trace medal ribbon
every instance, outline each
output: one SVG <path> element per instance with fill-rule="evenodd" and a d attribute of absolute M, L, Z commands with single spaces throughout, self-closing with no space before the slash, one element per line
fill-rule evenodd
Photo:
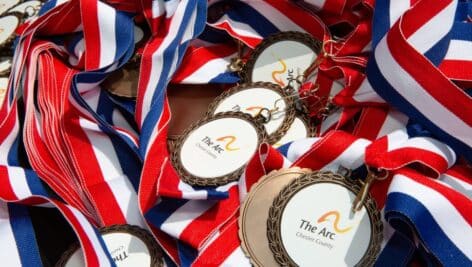
<path fill-rule="evenodd" d="M 471 106 L 472 101 L 467 92 L 453 83 L 435 64 L 442 61 L 441 55 L 446 55 L 437 51 L 430 53 L 434 46 L 446 38 L 450 40 L 458 5 L 458 1 L 419 1 L 414 5 L 404 7 L 392 1 L 389 5 L 385 3 L 376 7 L 375 14 L 379 19 L 386 14 L 390 14 L 390 23 L 378 23 L 378 27 L 374 28 L 373 39 L 374 55 L 368 66 L 368 79 L 374 90 L 383 98 L 414 120 L 419 121 L 439 138 L 447 143 L 470 161 L 472 155 L 470 133 L 472 121 L 472 115 L 470 109 L 459 108 Z M 456 56 L 465 57 L 465 53 L 456 54 Z M 396 14 L 397 21 L 391 14 Z M 453 50 L 455 43 L 450 43 Z M 389 30 L 388 25 L 392 25 Z"/>
<path fill-rule="evenodd" d="M 9 254 L 4 258 L 13 265 L 31 265 L 38 266 L 42 265 L 39 256 L 33 230 L 27 213 L 23 205 L 38 205 L 46 207 L 56 207 L 60 210 L 76 232 L 84 250 L 86 262 L 89 266 L 109 266 L 111 261 L 100 237 L 94 228 L 78 210 L 49 196 L 38 177 L 33 171 L 20 167 L 18 155 L 19 145 L 19 132 L 20 128 L 18 98 L 17 83 L 23 72 L 24 56 L 28 50 L 31 39 L 27 37 L 19 41 L 16 50 L 16 55 L 14 59 L 13 69 L 7 93 L 8 95 L 7 104 L 3 106 L 0 125 L 1 130 L 0 139 L 0 178 L 2 186 L 0 193 L 0 198 L 2 202 L 2 227 L 5 231 L 2 246 L 4 252 Z M 35 31 L 40 23 L 34 22 L 28 27 L 29 31 Z M 50 12 L 45 18 L 53 18 L 56 12 Z M 12 204 L 4 204 L 6 202 Z"/>

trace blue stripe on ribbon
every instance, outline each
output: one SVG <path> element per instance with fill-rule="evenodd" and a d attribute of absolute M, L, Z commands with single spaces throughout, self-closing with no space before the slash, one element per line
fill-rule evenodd
<path fill-rule="evenodd" d="M 41 6 L 41 7 L 38 13 L 38 16 L 40 16 L 48 12 L 48 11 L 52 9 L 56 6 L 57 2 L 57 0 L 50 0 L 46 2 Z"/>
<path fill-rule="evenodd" d="M 116 265 L 111 256 L 111 255 L 108 250 L 104 241 L 101 234 L 100 233 L 96 228 L 92 226 L 95 233 L 97 239 L 105 254 L 111 267 L 116 267 Z"/>
<path fill-rule="evenodd" d="M 39 196 L 50 197 L 45 187 L 38 176 L 34 171 L 25 169 L 25 175 L 30 192 L 31 190 L 32 195 Z"/>
<path fill-rule="evenodd" d="M 260 36 L 265 37 L 278 32 L 281 31 L 265 17 L 252 7 L 243 2 L 239 1 L 232 1 L 231 4 L 233 8 L 229 10 L 226 14 L 229 18 L 235 21 L 242 23 L 247 24 L 257 32 Z"/>
<path fill-rule="evenodd" d="M 393 263 L 396 266 L 407 266 L 413 256 L 415 252 L 416 248 L 413 242 L 399 232 L 395 232 L 389 240 L 379 256 L 378 257 L 375 263 L 374 267 L 392 266 Z"/>
<path fill-rule="evenodd" d="M 177 51 L 180 57 L 177 61 L 179 63 L 182 59 L 183 53 L 187 47 L 188 43 L 189 42 L 181 43 L 181 41 L 188 25 L 193 11 L 197 9 L 196 14 L 197 16 L 193 32 L 195 37 L 203 31 L 206 20 L 206 1 L 202 0 L 194 0 L 189 2 L 185 8 L 181 25 L 174 38 L 169 45 L 163 52 L 162 69 L 158 83 L 156 87 L 154 95 L 152 96 L 151 111 L 146 114 L 142 114 L 146 116 L 143 122 L 141 131 L 141 141 L 140 152 L 142 156 L 144 156 L 150 141 L 151 134 L 161 115 L 163 110 L 163 104 L 166 88 L 171 76 L 171 67 L 174 61 L 175 54 Z M 183 48 L 179 49 L 180 45 Z"/>
<path fill-rule="evenodd" d="M 172 199 L 163 197 L 160 202 L 149 210 L 145 215 L 146 220 L 159 229 L 165 221 L 175 212 L 186 203 L 188 202 L 188 200 L 180 199 Z"/>
<path fill-rule="evenodd" d="M 184 267 L 190 267 L 195 259 L 196 259 L 198 255 L 198 251 L 197 250 L 182 242 L 178 241 L 177 243 L 177 247 L 181 266 Z"/>
<path fill-rule="evenodd" d="M 42 263 L 39 251 L 39 248 L 36 239 L 34 230 L 29 214 L 27 207 L 9 202 L 8 206 L 8 210 L 10 219 L 10 223 L 16 243 L 22 266 L 31 267 L 43 266 Z"/>
<path fill-rule="evenodd" d="M 459 248 L 455 246 L 453 242 L 449 238 L 443 231 L 426 207 L 420 202 L 409 195 L 402 193 L 395 192 L 388 194 L 385 210 L 385 216 L 387 220 L 394 219 L 400 219 L 409 224 L 413 224 L 414 227 L 419 236 L 427 247 L 441 262 L 445 266 L 470 266 L 472 262 Z"/>
<path fill-rule="evenodd" d="M 218 75 L 210 79 L 208 83 L 212 83 L 229 84 L 236 83 L 240 81 L 240 77 L 235 73 L 229 72 L 224 72 L 226 73 L 221 73 Z"/>
<path fill-rule="evenodd" d="M 288 152 L 290 147 L 293 142 L 288 142 L 290 143 L 287 143 L 283 145 L 276 149 L 285 157 L 288 157 Z"/>

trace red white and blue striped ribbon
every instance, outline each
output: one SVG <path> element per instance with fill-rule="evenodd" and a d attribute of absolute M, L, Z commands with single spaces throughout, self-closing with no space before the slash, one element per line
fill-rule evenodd
<path fill-rule="evenodd" d="M 109 95 L 103 91 L 99 84 L 109 73 L 122 65 L 131 57 L 134 47 L 133 22 L 130 16 L 99 1 L 68 2 L 68 12 L 73 11 L 88 17 L 85 21 L 81 16 L 71 17 L 70 25 L 74 23 L 82 29 L 82 41 L 77 42 L 74 51 L 82 44 L 85 50 L 74 55 L 81 55 L 83 59 L 79 57 L 76 62 L 83 62 L 84 72 L 79 72 L 75 69 L 69 69 L 63 59 L 70 60 L 71 56 L 56 57 L 51 51 L 56 51 L 60 56 L 67 52 L 61 44 L 50 44 L 49 47 L 33 49 L 30 55 L 39 60 L 38 69 L 33 59 L 28 69 L 28 83 L 35 82 L 35 75 L 40 75 L 36 96 L 29 92 L 34 84 L 24 86 L 28 97 L 25 143 L 27 151 L 33 166 L 63 198 L 69 200 L 67 194 L 76 191 L 81 201 L 85 202 L 83 212 L 92 216 L 99 225 L 109 225 L 126 223 L 145 226 L 138 207 L 137 190 L 139 180 L 141 161 L 137 151 L 137 137 L 126 120 Z M 43 167 L 49 154 L 49 165 L 56 159 L 60 159 L 55 173 L 45 173 Z M 51 35 L 68 30 L 68 28 L 41 29 Z M 77 186 L 71 189 L 68 183 L 56 183 L 61 179 Z M 49 153 L 40 147 L 54 148 Z M 34 105 L 35 96 L 38 100 L 38 105 Z M 33 111 L 35 106 L 40 106 L 39 110 Z M 48 71 L 52 66 L 53 72 Z"/>
<path fill-rule="evenodd" d="M 25 88 L 24 96 L 25 100 L 30 101 L 34 98 L 30 79 L 23 86 L 19 87 L 17 83 L 24 82 L 24 76 L 29 78 L 35 75 L 34 64 L 29 64 L 38 58 L 30 57 L 31 53 L 35 55 L 42 55 L 31 52 L 30 48 L 35 32 L 42 31 L 50 35 L 76 31 L 79 25 L 80 19 L 77 15 L 81 16 L 78 2 L 70 2 L 46 12 L 43 17 L 33 22 L 26 27 L 17 46 L 14 68 L 14 75 L 9 86 L 8 101 L 2 110 L 2 135 L 0 141 L 1 154 L 7 161 L 3 160 L 1 177 L 3 185 L 11 185 L 3 187 L 1 194 L 2 200 L 10 202 L 19 202 L 29 204 L 41 204 L 49 202 L 56 206 L 68 220 L 77 234 L 84 250 L 86 262 L 89 266 L 107 266 L 112 264 L 111 259 L 105 249 L 104 244 L 96 230 L 84 215 L 76 209 L 48 197 L 46 193 L 38 189 L 42 187 L 37 176 L 30 171 L 26 171 L 19 167 L 12 166 L 12 160 L 17 152 L 19 124 L 17 107 L 18 88 Z M 102 53 L 101 56 L 87 52 L 92 60 L 85 60 L 86 67 L 92 68 L 102 67 L 115 62 L 115 54 Z M 112 11 L 109 7 L 102 3 L 95 2 L 95 7 L 103 20 L 105 14 L 113 20 L 119 16 L 124 19 L 123 14 L 114 16 L 119 12 Z M 51 43 L 47 49 L 56 49 L 60 55 L 64 53 L 63 45 Z M 34 112 L 34 103 L 28 103 L 27 108 Z M 101 115 L 105 117 L 112 113 L 102 110 Z M 119 47 L 115 51 L 122 53 L 127 50 Z M 103 42 L 105 46 L 109 44 L 108 35 Z M 136 168 L 135 178 L 139 178 L 139 168 Z M 107 72 L 117 67 L 116 65 L 106 68 Z M 38 79 L 42 81 L 50 76 L 45 75 Z M 137 196 L 134 201 L 136 206 L 133 210 L 137 211 Z M 63 23 L 58 22 L 67 17 L 69 20 Z M 35 125 L 40 121 L 29 121 Z M 121 32 L 129 35 L 130 30 Z M 128 17 L 128 25 L 133 25 Z M 41 71 L 48 70 L 43 65 Z M 92 2 L 83 3 L 84 7 Z M 117 23 L 123 30 L 123 24 Z M 129 45 L 133 41 L 122 44 Z M 132 40 L 132 26 L 131 31 L 130 39 Z M 94 63 L 98 57 L 100 61 Z M 70 17 L 66 14 L 75 14 Z M 93 9 L 94 6 L 87 6 Z M 42 88 L 42 92 L 47 89 Z M 104 218 L 107 214 L 102 214 Z M 104 21 L 104 25 L 108 23 Z M 124 39 L 118 35 L 117 37 Z M 106 171 L 114 171 L 109 169 Z"/>
<path fill-rule="evenodd" d="M 450 39 L 456 17 L 458 1 L 424 1 L 386 1 L 377 3 L 374 18 L 373 45 L 374 49 L 367 71 L 369 82 L 374 90 L 384 99 L 416 121 L 420 122 L 436 136 L 451 146 L 461 155 L 470 161 L 472 157 L 472 140 L 470 136 L 472 121 L 472 111 L 466 107 L 470 107 L 472 103 L 471 98 L 466 91 L 456 85 L 435 65 L 443 61 L 442 55 L 448 55 L 436 46 L 446 39 Z M 467 59 L 466 52 L 461 52 L 459 57 Z M 452 41 L 452 50 L 455 45 Z M 456 59 L 458 55 L 454 51 Z M 441 48 L 447 49 L 447 46 Z"/>

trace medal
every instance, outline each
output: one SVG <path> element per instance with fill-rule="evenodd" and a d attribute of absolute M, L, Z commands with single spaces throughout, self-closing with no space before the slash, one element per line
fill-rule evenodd
<path fill-rule="evenodd" d="M 244 66 L 241 74 L 242 78 L 245 82 L 269 82 L 274 83 L 282 87 L 291 86 L 298 90 L 299 84 L 295 81 L 299 81 L 303 76 L 306 69 L 316 60 L 321 49 L 321 42 L 312 38 L 309 34 L 298 32 L 281 32 L 270 36 L 263 40 L 256 48 Z"/>
<path fill-rule="evenodd" d="M 242 242 L 241 244 L 245 253 L 250 259 L 252 264 L 256 266 L 278 266 L 269 247 L 266 230 L 266 224 L 269 213 L 269 209 L 274 199 L 283 188 L 289 183 L 303 174 L 309 173 L 308 169 L 291 168 L 283 170 L 274 171 L 260 179 L 258 183 L 254 184 L 241 207 L 239 221 L 239 235 Z"/>
<path fill-rule="evenodd" d="M 172 158 L 172 162 L 180 177 L 183 181 L 192 185 L 201 186 L 211 186 L 222 185 L 237 180 L 243 171 L 245 166 L 259 146 L 262 143 L 266 140 L 266 133 L 263 126 L 258 122 L 257 118 L 253 119 L 250 115 L 240 112 L 224 112 L 203 119 L 192 126 L 176 141 L 173 147 Z"/>
<path fill-rule="evenodd" d="M 114 263 L 119 267 L 130 266 L 141 266 L 158 267 L 163 266 L 162 251 L 150 233 L 143 229 L 136 226 L 128 225 L 113 225 L 113 226 L 101 228 L 100 233 Z M 56 266 L 59 267 L 63 267 L 84 266 L 83 252 L 78 243 L 75 245 L 63 254 Z"/>
<path fill-rule="evenodd" d="M 373 199 L 367 193 L 361 206 L 355 213 L 352 209 L 353 201 L 360 190 L 359 185 L 341 175 L 330 172 L 314 172 L 302 176 L 290 182 L 275 198 L 269 211 L 269 218 L 267 222 L 267 234 L 270 248 L 277 262 L 283 266 L 368 266 L 372 265 L 380 250 L 380 243 L 382 239 L 382 223 L 380 219 L 380 214 Z"/>

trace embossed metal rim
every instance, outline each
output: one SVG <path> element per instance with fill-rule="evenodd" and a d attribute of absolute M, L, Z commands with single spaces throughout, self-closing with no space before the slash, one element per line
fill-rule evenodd
<path fill-rule="evenodd" d="M 269 246 L 273 254 L 276 261 L 282 266 L 298 266 L 289 256 L 282 242 L 281 233 L 281 222 L 284 209 L 293 196 L 305 187 L 318 183 L 333 183 L 344 187 L 351 191 L 356 195 L 360 189 L 360 184 L 355 182 L 340 175 L 330 172 L 322 171 L 306 174 L 294 180 L 283 189 L 275 199 L 269 211 L 269 218 L 267 222 L 267 235 L 269 242 Z M 366 252 L 359 262 L 354 266 L 371 266 L 375 261 L 380 251 L 380 246 L 383 236 L 383 227 L 379 212 L 373 199 L 369 194 L 364 204 L 370 220 L 372 228 L 372 232 L 368 248 Z"/>
<path fill-rule="evenodd" d="M 146 230 L 136 226 L 130 225 L 112 225 L 112 226 L 100 228 L 99 231 L 101 235 L 113 233 L 123 233 L 130 234 L 140 239 L 146 246 L 150 254 L 151 260 L 150 267 L 160 267 L 164 266 L 163 255 L 162 251 L 160 247 L 156 242 L 153 236 Z M 55 266 L 58 267 L 64 267 L 67 263 L 71 257 L 80 247 L 80 243 L 75 243 L 66 251 L 65 251 Z"/>
<path fill-rule="evenodd" d="M 174 142 L 172 147 L 173 149 L 171 157 L 171 161 L 181 180 L 193 186 L 218 186 L 226 184 L 230 182 L 238 180 L 246 165 L 245 164 L 233 172 L 222 176 L 210 178 L 204 178 L 193 175 L 184 168 L 181 161 L 180 152 L 185 141 L 189 135 L 199 127 L 209 122 L 220 119 L 227 118 L 235 118 L 247 121 L 248 122 L 253 125 L 256 130 L 258 138 L 258 145 L 266 142 L 267 136 L 264 126 L 256 121 L 248 114 L 241 112 L 222 112 L 212 116 L 207 116 L 202 119 L 191 126 Z"/>
<path fill-rule="evenodd" d="M 259 45 L 255 48 L 250 57 L 244 65 L 240 73 L 240 76 L 243 82 L 252 82 L 252 74 L 254 66 L 258 58 L 263 51 L 272 45 L 278 42 L 285 41 L 296 41 L 302 43 L 306 45 L 310 48 L 318 55 L 321 51 L 322 46 L 322 42 L 318 40 L 313 38 L 310 34 L 294 31 L 287 31 L 273 34 L 264 39 Z"/>

